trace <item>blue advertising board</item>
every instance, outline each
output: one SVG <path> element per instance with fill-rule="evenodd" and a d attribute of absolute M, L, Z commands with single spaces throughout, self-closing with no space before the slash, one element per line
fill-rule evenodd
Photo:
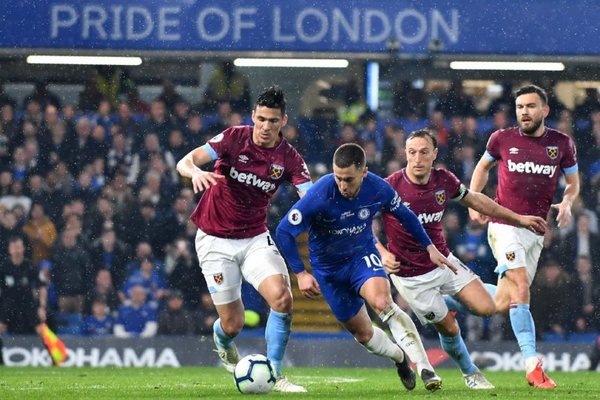
<path fill-rule="evenodd" d="M 386 52 L 389 39 L 394 37 L 400 45 L 400 51 L 409 55 L 425 54 L 432 39 L 439 39 L 444 47 L 442 52 L 453 54 L 528 54 L 553 56 L 574 55 L 600 55 L 600 33 L 597 22 L 600 6 L 598 0 L 525 0 L 517 2 L 510 0 L 475 0 L 453 1 L 425 0 L 399 1 L 363 0 L 328 0 L 319 2 L 304 0 L 226 0 L 96 0 L 92 1 L 68 0 L 0 0 L 3 12 L 0 27 L 0 49 L 66 49 L 200 52 L 205 51 L 239 52 L 258 51 L 329 52 Z"/>

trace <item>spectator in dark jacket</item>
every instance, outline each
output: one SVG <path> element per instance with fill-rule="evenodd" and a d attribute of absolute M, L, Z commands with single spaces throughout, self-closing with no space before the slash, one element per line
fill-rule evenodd
<path fill-rule="evenodd" d="M 66 229 L 62 234 L 59 242 L 55 247 L 52 254 L 53 267 L 52 272 L 52 281 L 55 285 L 58 296 L 58 306 L 60 312 L 79 313 L 83 313 L 84 296 L 88 289 L 92 278 L 89 256 L 87 252 L 84 248 L 78 241 L 78 233 L 73 229 Z"/>

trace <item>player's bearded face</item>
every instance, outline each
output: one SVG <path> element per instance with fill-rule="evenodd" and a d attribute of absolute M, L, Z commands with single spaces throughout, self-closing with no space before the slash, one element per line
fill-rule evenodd
<path fill-rule="evenodd" d="M 334 177 L 339 190 L 343 197 L 350 199 L 356 197 L 361 187 L 364 177 L 367 172 L 367 167 L 358 170 L 354 165 L 344 168 L 337 167 L 334 163 L 333 170 Z"/>
<path fill-rule="evenodd" d="M 544 119 L 547 115 L 549 110 L 547 105 L 544 105 L 538 95 L 534 93 L 529 93 L 519 96 L 516 100 L 516 114 L 519 126 L 522 132 L 529 135 L 535 133 L 543 123 Z"/>
<path fill-rule="evenodd" d="M 282 115 L 280 109 L 275 109 L 262 106 L 257 106 L 252 115 L 252 119 L 254 123 L 253 134 L 252 136 L 254 143 L 262 147 L 270 148 L 276 146 L 280 141 L 280 131 L 286 124 L 288 119 L 287 115 Z"/>
<path fill-rule="evenodd" d="M 438 150 L 432 146 L 433 144 L 430 139 L 422 137 L 414 137 L 406 142 L 407 170 L 410 177 L 418 179 L 428 179 L 435 160 L 437 156 Z"/>

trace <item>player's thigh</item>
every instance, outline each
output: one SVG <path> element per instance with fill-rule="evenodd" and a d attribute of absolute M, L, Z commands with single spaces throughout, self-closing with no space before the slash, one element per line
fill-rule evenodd
<path fill-rule="evenodd" d="M 243 278 L 249 283 L 270 303 L 285 295 L 290 291 L 290 285 L 289 274 L 285 263 L 268 232 L 254 237 L 243 252 L 243 259 L 241 263 L 241 271 Z M 268 284 L 261 285 L 265 280 L 268 280 Z"/>
<path fill-rule="evenodd" d="M 451 253 L 448 258 L 457 268 L 457 272 L 454 273 L 448 268 L 441 269 L 437 275 L 441 281 L 440 290 L 442 294 L 455 295 L 472 282 L 478 280 L 478 276 L 474 273 L 459 259 Z"/>
<path fill-rule="evenodd" d="M 349 277 L 346 269 L 342 269 L 330 274 L 323 274 L 318 272 L 318 267 L 313 266 L 313 273 L 320 287 L 323 296 L 327 302 L 332 312 L 338 321 L 343 323 L 349 320 L 356 315 L 364 304 L 364 300 L 359 295 L 356 289 L 354 289 L 350 283 Z"/>
<path fill-rule="evenodd" d="M 442 321 L 448 312 L 448 309 L 439 288 L 448 278 L 445 273 L 447 269 L 441 269 L 437 268 L 425 274 L 412 277 L 400 277 L 396 275 L 391 275 L 390 278 L 399 293 L 407 302 L 421 323 L 425 325 Z"/>
<path fill-rule="evenodd" d="M 480 316 L 491 316 L 495 311 L 495 301 L 486 289 L 481 280 L 477 278 L 473 280 L 463 287 L 455 296 L 474 313 Z"/>
<path fill-rule="evenodd" d="M 388 279 L 379 255 L 375 248 L 368 250 L 364 256 L 356 257 L 353 263 L 351 270 L 350 282 L 355 291 L 369 304 L 372 309 L 378 313 L 387 307 L 391 301 L 391 293 Z"/>
<path fill-rule="evenodd" d="M 242 276 L 239 265 L 235 257 L 235 243 L 228 239 L 219 238 L 206 234 L 198 229 L 195 242 L 195 245 L 200 267 L 207 285 L 208 290 L 215 305 L 222 305 L 232 303 L 241 298 L 241 292 Z"/>
<path fill-rule="evenodd" d="M 497 262 L 497 266 L 494 271 L 501 277 L 509 268 L 524 267 L 526 263 L 525 256 L 525 248 L 513 226 L 503 224 L 490 222 L 488 226 L 488 240 L 494 256 Z"/>
<path fill-rule="evenodd" d="M 488 229 L 488 240 L 497 261 L 497 266 L 494 271 L 502 278 L 508 269 L 526 268 L 529 282 L 531 285 L 537 269 L 537 264 L 543 243 L 542 237 L 526 229 L 498 223 L 490 223 Z"/>

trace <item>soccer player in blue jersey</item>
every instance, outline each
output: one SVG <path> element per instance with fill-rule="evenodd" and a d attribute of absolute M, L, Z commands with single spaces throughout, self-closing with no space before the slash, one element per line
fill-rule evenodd
<path fill-rule="evenodd" d="M 389 211 L 398 219 L 427 251 L 432 262 L 439 267 L 456 270 L 450 261 L 439 252 L 425 232 L 414 213 L 404 206 L 396 191 L 384 180 L 368 171 L 364 151 L 358 144 L 349 143 L 338 147 L 333 158 L 333 174 L 325 175 L 294 205 L 278 226 L 276 236 L 281 251 L 298 279 L 299 290 L 310 299 L 322 293 L 335 316 L 354 337 L 369 352 L 392 359 L 395 363 L 403 385 L 410 390 L 415 387 L 415 374 L 409 367 L 406 355 L 415 363 L 426 388 L 432 391 L 440 388 L 442 381 L 435 373 L 428 359 L 414 323 L 392 300 L 389 282 L 376 247 L 371 225 L 374 215 L 382 209 Z M 298 251 L 295 238 L 304 231 L 309 231 L 309 252 L 313 275 L 307 271 Z M 388 324 L 397 345 L 379 327 L 374 327 L 365 307 L 365 302 Z"/>

